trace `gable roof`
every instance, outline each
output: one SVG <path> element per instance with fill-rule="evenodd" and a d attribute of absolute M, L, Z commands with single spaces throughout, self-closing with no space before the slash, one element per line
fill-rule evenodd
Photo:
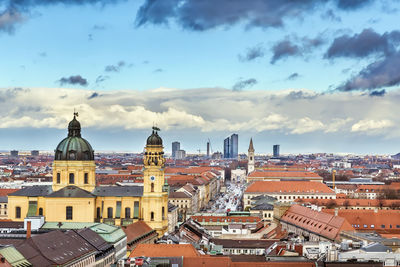
<path fill-rule="evenodd" d="M 316 234 L 332 240 L 338 239 L 341 231 L 345 230 L 354 231 L 354 229 L 346 219 L 342 217 L 335 216 L 331 214 L 320 212 L 298 205 L 292 205 L 284 214 L 281 218 L 281 221 L 300 227 Z"/>
<path fill-rule="evenodd" d="M 67 186 L 63 188 L 48 195 L 47 197 L 52 198 L 70 198 L 68 197 L 75 198 L 94 198 L 95 196 L 89 192 L 80 188 L 76 186 Z"/>
<path fill-rule="evenodd" d="M 93 194 L 97 196 L 115 196 L 119 197 L 130 196 L 135 197 L 144 195 L 143 194 L 143 186 L 98 186 L 93 190 L 92 194 Z"/>
<path fill-rule="evenodd" d="M 50 185 L 44 185 L 39 186 L 32 186 L 26 187 L 12 193 L 9 193 L 8 196 L 46 196 L 52 193 L 52 186 Z"/>
<path fill-rule="evenodd" d="M 143 221 L 140 220 L 136 222 L 125 227 L 122 227 L 122 229 L 125 233 L 127 237 L 127 243 L 129 243 L 147 234 L 151 234 L 150 233 L 157 235 L 156 231 L 154 230 Z"/>

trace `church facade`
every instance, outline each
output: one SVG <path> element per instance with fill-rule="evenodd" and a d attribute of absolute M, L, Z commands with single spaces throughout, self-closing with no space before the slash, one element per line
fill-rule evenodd
<path fill-rule="evenodd" d="M 159 129 L 154 127 L 152 133 L 147 140 L 144 156 L 144 186 L 96 186 L 94 152 L 88 141 L 81 137 L 81 126 L 74 113 L 74 117 L 68 126 L 68 136 L 60 142 L 55 151 L 55 156 L 53 166 L 53 179 L 52 186 L 35 186 L 23 188 L 13 193 L 9 194 L 8 199 L 9 218 L 14 221 L 23 221 L 25 217 L 36 216 L 44 216 L 47 222 L 99 222 L 117 225 L 126 225 L 142 219 L 162 236 L 168 229 L 168 186 L 164 178 L 164 163 L 165 163 L 162 140 L 158 133 Z"/>

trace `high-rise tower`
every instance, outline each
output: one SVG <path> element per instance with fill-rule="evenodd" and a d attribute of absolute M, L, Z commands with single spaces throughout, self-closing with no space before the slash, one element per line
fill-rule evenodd
<path fill-rule="evenodd" d="M 167 231 L 168 227 L 168 186 L 165 181 L 164 174 L 164 167 L 165 161 L 161 137 L 158 134 L 159 129 L 157 127 L 153 127 L 153 133 L 148 137 L 145 149 L 144 162 L 144 181 L 142 203 L 142 209 L 143 219 L 148 225 L 154 229 L 161 235 Z"/>
<path fill-rule="evenodd" d="M 248 151 L 248 173 L 250 173 L 254 171 L 255 167 L 254 150 L 252 138 L 251 138 Z"/>

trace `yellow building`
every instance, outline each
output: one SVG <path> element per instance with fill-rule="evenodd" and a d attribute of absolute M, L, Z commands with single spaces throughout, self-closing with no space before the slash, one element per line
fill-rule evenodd
<path fill-rule="evenodd" d="M 37 186 L 27 187 L 8 195 L 8 202 L 9 218 L 15 221 L 23 221 L 25 217 L 43 215 L 47 222 L 101 222 L 118 225 L 126 225 L 142 219 L 161 235 L 168 230 L 168 187 L 164 179 L 164 165 L 165 161 L 161 137 L 157 134 L 160 129 L 153 127 L 153 133 L 148 137 L 144 157 L 144 186 L 96 186 L 94 152 L 89 142 L 81 137 L 81 127 L 74 114 L 73 120 L 68 125 L 68 136 L 60 142 L 55 151 L 55 159 L 53 165 L 53 186 Z"/>

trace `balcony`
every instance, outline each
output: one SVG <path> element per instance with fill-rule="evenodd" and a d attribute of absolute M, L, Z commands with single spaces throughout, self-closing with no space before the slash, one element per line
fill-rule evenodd
<path fill-rule="evenodd" d="M 103 221 L 103 223 L 113 225 L 115 225 L 115 219 L 113 218 L 104 218 Z"/>
<path fill-rule="evenodd" d="M 122 219 L 121 220 L 121 224 L 122 226 L 126 226 L 131 224 L 133 223 L 133 219 L 129 218 L 124 218 Z"/>

